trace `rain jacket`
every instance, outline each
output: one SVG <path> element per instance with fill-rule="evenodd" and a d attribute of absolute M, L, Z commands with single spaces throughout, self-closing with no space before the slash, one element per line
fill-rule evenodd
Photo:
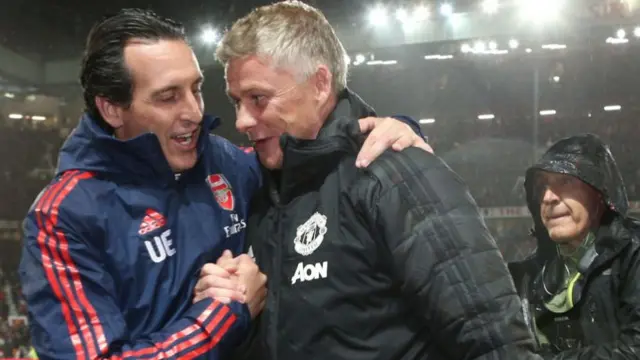
<path fill-rule="evenodd" d="M 204 118 L 198 142 L 198 163 L 177 179 L 164 157 L 156 136 L 150 133 L 125 141 L 118 140 L 105 131 L 90 116 L 85 116 L 61 149 L 58 176 L 42 192 L 31 208 L 24 223 L 25 235 L 19 271 L 24 295 L 27 303 L 33 344 L 41 359 L 220 359 L 223 348 L 232 349 L 246 334 L 251 319 L 247 306 L 234 302 L 227 305 L 208 299 L 192 304 L 193 292 L 202 265 L 215 261 L 226 248 L 237 254 L 242 250 L 249 200 L 261 182 L 255 154 L 247 154 L 223 138 L 209 134 L 219 121 L 208 116 Z"/>
<path fill-rule="evenodd" d="M 281 138 L 284 157 L 283 168 L 278 172 L 265 171 L 265 186 L 253 199 L 247 229 L 247 244 L 261 269 L 269 278 L 269 295 L 264 309 L 253 329 L 255 335 L 237 359 L 256 360 L 416 360 L 422 359 L 513 360 L 538 359 L 520 307 L 520 302 L 500 253 L 464 183 L 441 159 L 415 147 L 399 152 L 387 151 L 363 171 L 352 165 L 361 145 L 357 129 L 357 118 L 374 115 L 373 110 L 354 93 L 346 90 L 316 140 L 299 140 L 286 135 Z"/>
<path fill-rule="evenodd" d="M 607 146 L 595 136 L 589 134 L 566 138 L 553 145 L 543 156 L 541 160 L 527 171 L 525 185 L 528 206 L 534 220 L 533 235 L 538 239 L 538 248 L 535 254 L 527 260 L 509 265 L 522 300 L 530 330 L 535 334 L 545 359 L 562 360 L 573 359 L 606 360 L 639 359 L 640 353 L 640 224 L 637 220 L 627 217 L 628 201 L 622 179 L 614 159 Z M 587 249 L 578 261 L 576 278 L 565 287 L 565 266 L 556 246 L 551 240 L 541 220 L 540 213 L 541 194 L 534 187 L 534 176 L 541 171 L 571 175 L 594 188 L 601 193 L 607 207 L 602 217 L 599 228 L 593 232 L 593 245 Z M 572 308 L 562 312 L 551 312 L 548 308 L 549 300 L 566 287 Z"/>

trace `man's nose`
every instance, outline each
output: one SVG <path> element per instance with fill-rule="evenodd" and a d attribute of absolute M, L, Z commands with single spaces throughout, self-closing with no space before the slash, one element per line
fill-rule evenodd
<path fill-rule="evenodd" d="M 239 105 L 236 111 L 236 123 L 235 121 L 236 129 L 241 133 L 247 133 L 249 129 L 253 127 L 257 124 L 256 120 L 250 112 L 243 106 Z"/>
<path fill-rule="evenodd" d="M 195 94 L 191 93 L 185 97 L 184 106 L 182 110 L 182 119 L 187 120 L 194 122 L 201 123 L 203 116 L 203 103 L 201 98 Z"/>
<path fill-rule="evenodd" d="M 558 197 L 554 191 L 549 187 L 548 186 L 544 189 L 543 196 L 543 202 L 548 203 L 552 203 L 558 201 Z"/>

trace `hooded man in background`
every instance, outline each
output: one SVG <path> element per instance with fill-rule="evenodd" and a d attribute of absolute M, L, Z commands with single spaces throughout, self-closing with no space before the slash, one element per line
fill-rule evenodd
<path fill-rule="evenodd" d="M 610 360 L 637 359 L 640 355 L 640 243 L 640 224 L 627 216 L 628 200 L 621 176 L 609 148 L 596 136 L 589 134 L 565 138 L 552 145 L 539 162 L 527 170 L 525 184 L 528 207 L 535 221 L 534 234 L 538 242 L 538 250 L 530 259 L 510 266 L 523 301 L 527 320 L 546 359 L 568 359 Z"/>

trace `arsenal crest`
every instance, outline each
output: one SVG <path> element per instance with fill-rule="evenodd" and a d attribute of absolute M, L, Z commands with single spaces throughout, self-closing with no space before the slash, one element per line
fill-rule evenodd
<path fill-rule="evenodd" d="M 235 204 L 235 200 L 233 195 L 231 186 L 227 179 L 221 174 L 215 174 L 207 176 L 207 181 L 213 193 L 216 200 L 220 206 L 224 209 L 228 211 L 233 211 Z"/>

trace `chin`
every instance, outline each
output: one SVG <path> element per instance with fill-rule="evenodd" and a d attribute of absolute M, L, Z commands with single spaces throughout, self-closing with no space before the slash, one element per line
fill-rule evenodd
<path fill-rule="evenodd" d="M 259 154 L 259 158 L 262 165 L 266 168 L 270 170 L 274 170 L 283 168 L 282 167 L 282 157 L 280 156 L 269 156 L 261 154 Z"/>
<path fill-rule="evenodd" d="M 571 241 L 577 237 L 580 233 L 573 228 L 568 228 L 559 226 L 549 229 L 548 231 L 550 238 L 555 242 L 560 244 L 565 243 Z"/>
<path fill-rule="evenodd" d="M 192 156 L 194 157 L 192 158 L 177 159 L 169 162 L 169 164 L 172 170 L 173 171 L 177 173 L 186 171 L 194 167 L 195 167 L 196 161 L 196 156 Z"/>

